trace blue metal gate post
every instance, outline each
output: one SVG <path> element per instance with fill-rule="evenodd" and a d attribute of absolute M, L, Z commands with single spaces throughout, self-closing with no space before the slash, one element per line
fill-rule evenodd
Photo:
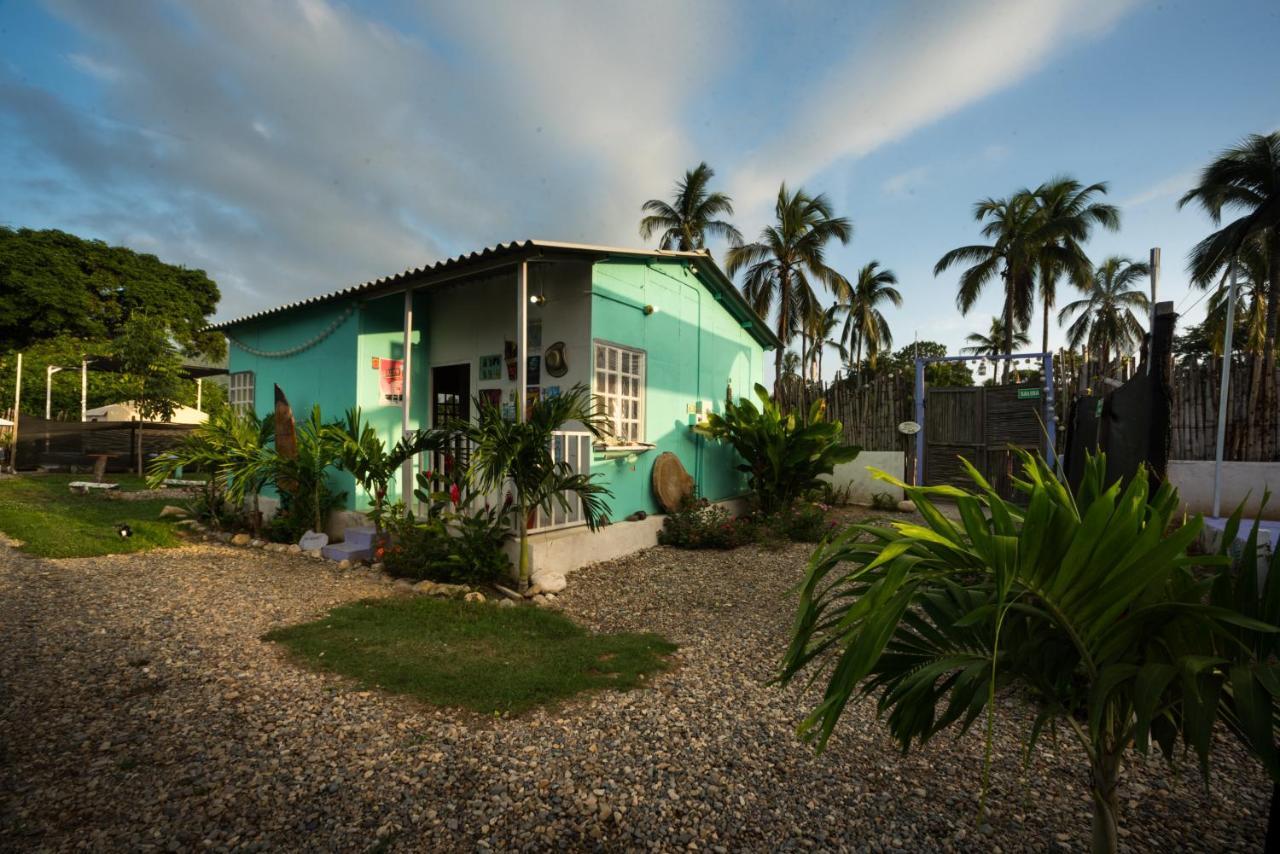
<path fill-rule="evenodd" d="M 924 428 L 924 372 L 925 362 L 923 358 L 917 357 L 915 361 L 915 416 L 916 422 L 920 427 L 916 434 L 915 442 L 916 452 L 916 461 L 914 485 L 923 487 L 924 473 L 924 443 L 925 439 Z"/>
<path fill-rule="evenodd" d="M 1044 369 L 1042 373 L 1045 385 L 1045 423 L 1048 447 L 1046 457 L 1051 469 L 1057 469 L 1056 452 L 1056 425 L 1054 387 L 1053 360 L 1052 352 L 1046 352 L 1043 357 L 1043 363 Z"/>

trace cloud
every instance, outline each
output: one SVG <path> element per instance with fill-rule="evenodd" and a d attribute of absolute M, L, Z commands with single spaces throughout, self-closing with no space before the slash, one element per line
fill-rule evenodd
<path fill-rule="evenodd" d="M 882 185 L 882 191 L 887 195 L 893 197 L 904 197 L 914 195 L 917 188 L 923 184 L 928 174 L 928 167 L 921 166 L 910 169 L 889 178 Z"/>
<path fill-rule="evenodd" d="M 974 0 L 941 4 L 923 0 L 894 5 L 888 20 L 874 30 L 874 38 L 828 74 L 777 133 L 743 164 L 732 189 L 744 207 L 762 205 L 776 192 L 779 176 L 800 184 L 841 159 L 861 157 L 1029 76 L 1072 44 L 1107 32 L 1138 0 Z"/>
<path fill-rule="evenodd" d="M 1118 203 L 1122 207 L 1137 207 L 1162 199 L 1175 199 L 1180 197 L 1196 184 L 1199 174 L 1194 170 L 1186 170 L 1164 178 Z"/>
<path fill-rule="evenodd" d="M 27 159 L 68 188 L 57 221 L 107 239 L 153 249 L 168 260 L 205 268 L 224 286 L 222 317 L 332 289 L 503 240 L 532 237 L 634 243 L 640 201 L 666 189 L 691 156 L 682 121 L 689 99 L 714 71 L 716 52 L 705 37 L 718 6 L 659 4 L 659 8 L 571 4 L 450 4 L 425 12 L 419 29 L 405 34 L 336 1 L 308 0 L 264 4 L 221 2 L 175 5 L 153 0 L 120 5 L 68 0 L 51 6 L 88 46 L 66 60 L 96 80 L 100 102 L 85 108 L 0 67 L 0 112 Z M 33 193 L 36 185 L 13 172 L 0 172 L 4 192 Z"/>

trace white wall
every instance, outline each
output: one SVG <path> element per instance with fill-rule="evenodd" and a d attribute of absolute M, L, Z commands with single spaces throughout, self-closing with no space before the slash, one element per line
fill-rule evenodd
<path fill-rule="evenodd" d="M 850 492 L 850 499 L 854 504 L 871 505 L 874 494 L 882 492 L 890 494 L 896 502 L 904 499 L 903 489 L 875 478 L 867 468 L 881 469 L 899 479 L 903 479 L 905 455 L 901 452 L 891 451 L 868 451 L 864 450 L 853 461 L 837 466 L 831 476 L 822 478 L 832 482 L 839 488 L 848 488 Z"/>
<path fill-rule="evenodd" d="M 1247 496 L 1246 517 L 1255 518 L 1264 490 L 1268 489 L 1274 494 L 1265 513 L 1265 519 L 1280 520 L 1280 462 L 1224 462 L 1222 467 L 1220 513 L 1228 517 Z M 1180 498 L 1188 512 L 1209 516 L 1212 512 L 1214 461 L 1189 461 L 1171 460 L 1168 465 L 1168 479 L 1178 490 Z"/>
<path fill-rule="evenodd" d="M 469 362 L 471 373 L 471 393 L 474 398 L 482 389 L 501 389 L 504 402 L 516 387 L 516 381 L 507 379 L 505 363 L 499 380 L 479 380 L 479 357 L 504 353 L 504 341 L 517 340 L 516 319 L 517 284 L 511 271 L 491 278 L 468 281 L 434 291 L 426 313 L 427 369 Z M 563 392 L 578 382 L 589 384 L 591 376 L 590 319 L 590 262 L 530 262 L 528 293 L 546 295 L 546 304 L 528 306 L 528 322 L 542 321 L 541 347 L 531 347 L 529 355 L 543 355 L 551 343 L 564 341 L 568 371 L 563 377 L 551 378 L 542 364 L 538 386 L 559 386 Z M 430 411 L 430 392 L 422 405 Z"/>

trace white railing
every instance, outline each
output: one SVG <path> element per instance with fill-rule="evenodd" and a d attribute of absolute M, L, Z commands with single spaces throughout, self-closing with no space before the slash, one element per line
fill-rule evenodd
<path fill-rule="evenodd" d="M 574 473 L 589 473 L 592 453 L 592 435 L 585 431 L 554 431 L 551 445 L 551 455 L 556 462 L 567 462 Z M 586 524 L 580 500 L 575 496 L 570 496 L 568 511 L 555 502 L 550 513 L 536 510 L 529 528 L 540 532 L 566 528 Z M 475 499 L 476 503 L 487 503 L 491 506 L 499 506 L 505 497 L 506 489 L 499 489 Z M 430 454 L 419 454 L 415 463 L 415 474 L 429 469 L 434 463 Z M 414 498 L 411 505 L 415 515 L 422 517 L 428 514 L 429 506 Z"/>

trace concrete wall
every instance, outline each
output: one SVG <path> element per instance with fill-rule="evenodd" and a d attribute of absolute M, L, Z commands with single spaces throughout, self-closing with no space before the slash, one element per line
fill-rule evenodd
<path fill-rule="evenodd" d="M 653 462 L 661 452 L 672 451 L 693 477 L 702 496 L 716 501 L 745 493 L 745 476 L 735 469 L 738 462 L 732 448 L 693 434 L 689 407 L 699 401 L 720 413 L 730 383 L 735 397 L 746 396 L 763 377 L 763 348 L 702 284 L 696 273 L 681 262 L 614 259 L 596 263 L 592 272 L 591 338 L 645 351 L 646 356 L 644 441 L 657 446 L 634 461 L 593 459 L 592 471 L 605 473 L 613 494 L 611 518 L 621 519 L 638 510 L 657 513 L 650 482 Z M 653 313 L 645 315 L 644 306 L 653 305 Z"/>
<path fill-rule="evenodd" d="M 1246 514 L 1247 518 L 1255 518 L 1264 490 L 1269 490 L 1274 494 L 1266 510 L 1265 519 L 1280 520 L 1280 462 L 1265 463 L 1255 462 L 1224 462 L 1222 467 L 1220 513 L 1228 517 L 1247 496 Z M 1188 512 L 1209 516 L 1212 512 L 1214 462 L 1171 460 L 1168 467 L 1169 480 L 1178 490 L 1179 496 Z"/>
<path fill-rule="evenodd" d="M 863 450 L 855 460 L 836 467 L 832 476 L 823 478 L 840 488 L 849 488 L 851 502 L 857 504 L 870 505 L 875 494 L 881 492 L 889 493 L 896 502 L 904 499 L 903 491 L 900 487 L 875 479 L 868 468 L 877 468 L 899 479 L 904 479 L 904 453 L 894 451 L 869 451 Z"/>

